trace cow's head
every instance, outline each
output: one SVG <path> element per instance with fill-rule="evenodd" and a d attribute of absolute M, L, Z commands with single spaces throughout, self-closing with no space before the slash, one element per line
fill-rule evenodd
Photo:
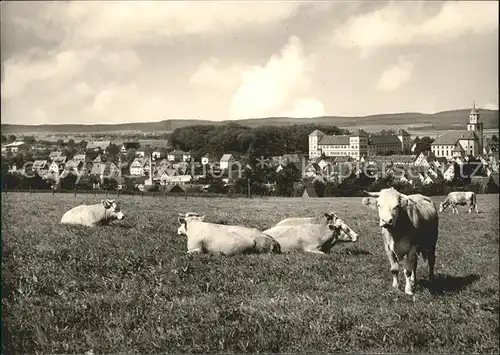
<path fill-rule="evenodd" d="M 333 223 L 338 218 L 336 214 L 332 211 L 328 212 L 327 211 L 324 215 L 326 219 L 327 224 L 329 223 Z"/>
<path fill-rule="evenodd" d="M 178 221 L 180 224 L 177 231 L 178 235 L 187 235 L 187 231 L 188 227 L 187 225 L 189 221 L 194 220 L 204 221 L 205 216 L 194 212 L 189 212 L 185 213 L 179 213 L 179 216 Z"/>
<path fill-rule="evenodd" d="M 101 203 L 105 209 L 106 213 L 106 218 L 109 219 L 115 219 L 122 220 L 124 219 L 124 215 L 120 208 L 116 202 L 115 200 L 105 199 L 107 200 L 101 200 Z"/>
<path fill-rule="evenodd" d="M 371 197 L 364 197 L 362 200 L 362 204 L 378 211 L 379 217 L 379 223 L 380 227 L 389 228 L 395 226 L 401 210 L 407 206 L 407 202 L 408 200 L 406 195 L 402 194 L 392 187 L 391 188 L 383 189 L 379 192 L 365 192 Z"/>
<path fill-rule="evenodd" d="M 439 213 L 441 213 L 448 207 L 448 203 L 445 201 L 446 202 L 441 202 L 439 206 Z"/>
<path fill-rule="evenodd" d="M 343 220 L 337 217 L 336 217 L 335 221 L 331 224 L 336 228 L 338 235 L 336 238 L 337 241 L 352 242 L 356 242 L 358 239 L 358 234 L 351 229 Z"/>

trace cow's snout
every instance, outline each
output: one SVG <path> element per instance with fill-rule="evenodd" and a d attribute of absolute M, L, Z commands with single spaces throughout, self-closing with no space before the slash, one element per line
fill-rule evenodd
<path fill-rule="evenodd" d="M 380 227 L 389 227 L 393 226 L 393 218 L 390 218 L 386 219 L 380 219 Z"/>
<path fill-rule="evenodd" d="M 123 220 L 125 217 L 123 213 L 119 213 L 117 216 L 118 221 L 119 220 Z"/>
<path fill-rule="evenodd" d="M 358 234 L 353 232 L 351 233 L 350 234 L 350 235 L 352 242 L 356 242 L 358 239 Z"/>

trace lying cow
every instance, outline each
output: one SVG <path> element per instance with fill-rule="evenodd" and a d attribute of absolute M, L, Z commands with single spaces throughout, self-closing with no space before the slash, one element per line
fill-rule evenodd
<path fill-rule="evenodd" d="M 278 225 L 262 232 L 271 236 L 280 244 L 282 252 L 301 251 L 322 254 L 328 253 L 336 242 L 356 242 L 359 236 L 347 226 L 341 219 L 337 218 L 332 223 L 324 224 L 310 224 L 288 225 Z"/>
<path fill-rule="evenodd" d="M 60 223 L 63 224 L 74 224 L 88 226 L 93 226 L 106 224 L 115 219 L 120 220 L 124 220 L 124 215 L 117 203 L 113 200 L 105 199 L 107 200 L 101 200 L 102 203 L 90 205 L 81 205 L 73 208 L 65 213 L 62 217 Z"/>
<path fill-rule="evenodd" d="M 333 212 L 325 213 L 321 216 L 313 217 L 292 217 L 284 219 L 277 223 L 276 226 L 292 225 L 309 224 L 322 224 L 326 225 L 332 222 L 338 216 Z"/>
<path fill-rule="evenodd" d="M 404 266 L 406 282 L 405 287 L 405 293 L 413 295 L 417 266 L 418 254 L 422 255 L 423 259 L 428 261 L 429 269 L 429 279 L 434 279 L 435 253 L 438 235 L 438 214 L 434 202 L 429 198 L 420 194 L 404 195 L 392 187 L 375 193 L 368 193 L 371 197 L 362 198 L 362 204 L 378 211 L 379 221 L 384 242 L 384 247 L 391 266 L 390 268 L 393 278 L 392 286 L 398 288 L 399 263 L 406 255 L 406 262 Z"/>
<path fill-rule="evenodd" d="M 178 220 L 181 225 L 178 229 L 178 235 L 187 235 L 187 245 L 188 253 L 221 253 L 228 255 L 258 253 L 281 253 L 280 245 L 271 237 L 254 228 L 250 228 L 242 226 L 224 225 L 204 222 L 205 216 L 201 216 L 195 213 L 181 214 Z"/>
<path fill-rule="evenodd" d="M 446 199 L 440 203 L 439 213 L 443 212 L 450 205 L 453 213 L 460 213 L 456 207 L 458 205 L 464 206 L 465 205 L 469 205 L 469 213 L 472 213 L 473 208 L 477 214 L 478 212 L 479 214 L 476 201 L 476 194 L 471 191 L 458 191 L 454 192 L 450 192 L 447 196 Z"/>

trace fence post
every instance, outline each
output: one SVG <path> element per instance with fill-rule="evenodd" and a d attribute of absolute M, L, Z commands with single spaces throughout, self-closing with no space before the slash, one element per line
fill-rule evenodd
<path fill-rule="evenodd" d="M 141 190 L 141 195 L 143 199 L 144 196 L 144 190 Z"/>
<path fill-rule="evenodd" d="M 166 191 L 166 187 L 164 190 L 164 197 L 166 200 L 167 195 Z"/>
<path fill-rule="evenodd" d="M 94 188 L 94 198 L 96 195 L 96 188 Z"/>
<path fill-rule="evenodd" d="M 154 198 L 155 192 L 153 189 L 152 194 L 152 198 Z"/>
<path fill-rule="evenodd" d="M 30 184 L 29 189 L 29 193 L 31 196 L 32 192 L 32 188 Z"/>
<path fill-rule="evenodd" d="M 5 184 L 5 192 L 7 195 L 7 191 L 8 187 L 7 184 Z"/>
<path fill-rule="evenodd" d="M 107 199 L 108 195 L 108 190 L 106 187 L 105 192 L 105 196 Z"/>
<path fill-rule="evenodd" d="M 76 190 L 76 187 L 74 187 L 74 196 L 75 198 L 77 194 Z"/>
<path fill-rule="evenodd" d="M 54 187 L 52 188 L 53 192 L 53 196 L 55 196 L 55 188 Z"/>
<path fill-rule="evenodd" d="M 185 199 L 187 199 L 187 189 L 185 192 Z"/>
<path fill-rule="evenodd" d="M 120 189 L 118 189 L 117 192 L 117 198 L 119 198 L 120 193 Z"/>

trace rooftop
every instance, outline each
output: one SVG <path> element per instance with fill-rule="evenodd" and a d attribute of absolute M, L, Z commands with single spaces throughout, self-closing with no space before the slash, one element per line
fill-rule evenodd
<path fill-rule="evenodd" d="M 440 136 L 436 138 L 432 145 L 455 145 L 458 141 L 463 139 L 466 140 L 476 140 L 477 137 L 474 131 L 460 130 L 451 130 L 446 132 Z"/>

